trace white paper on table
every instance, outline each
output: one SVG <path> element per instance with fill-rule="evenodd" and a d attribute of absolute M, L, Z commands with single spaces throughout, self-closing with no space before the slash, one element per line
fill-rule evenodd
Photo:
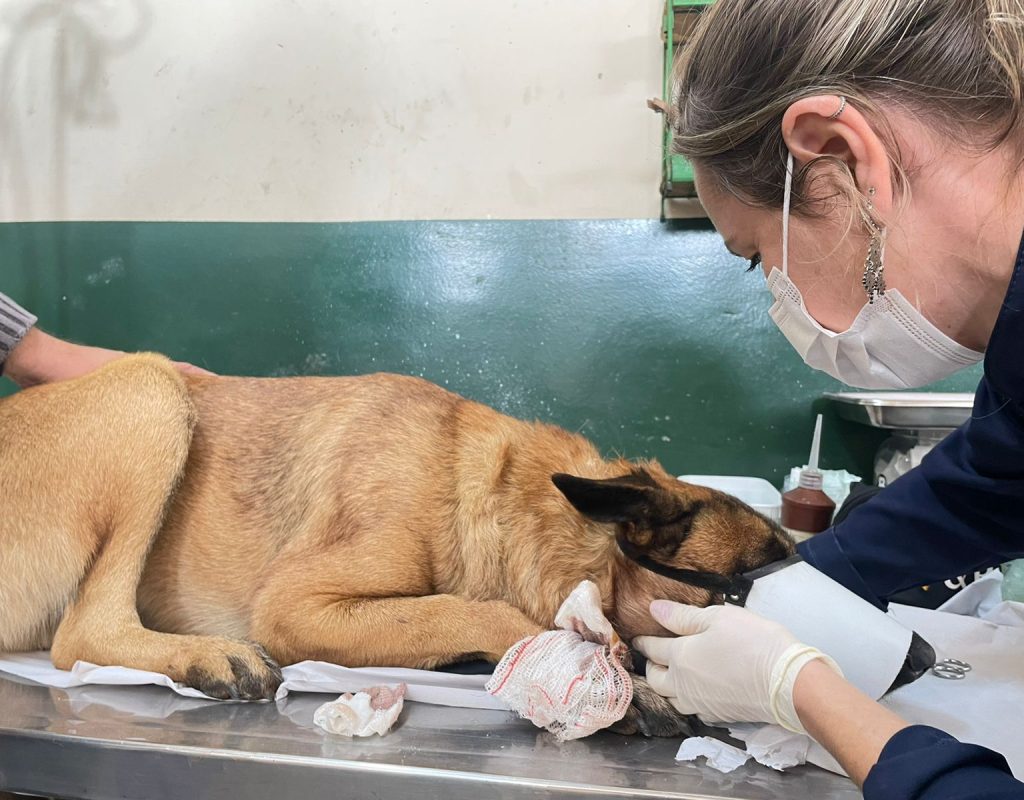
<path fill-rule="evenodd" d="M 281 699 L 293 691 L 337 694 L 359 691 L 371 685 L 405 683 L 407 687 L 406 700 L 437 705 L 479 709 L 502 710 L 508 709 L 484 690 L 484 686 L 490 675 L 464 675 L 400 668 L 349 668 L 317 661 L 308 661 L 282 668 L 284 680 L 275 699 Z M 47 651 L 31 653 L 0 654 L 0 670 L 50 687 L 69 688 L 91 685 L 152 685 L 163 686 L 184 697 L 213 700 L 197 690 L 175 682 L 166 675 L 123 667 L 102 667 L 79 661 L 69 671 L 59 670 L 52 665 Z"/>
<path fill-rule="evenodd" d="M 729 725 L 730 735 L 745 743 L 746 753 L 759 763 L 772 769 L 780 771 L 806 763 L 810 750 L 815 743 L 808 736 L 790 731 L 779 726 L 752 723 Z M 844 774 L 837 764 L 833 771 Z"/>
<path fill-rule="evenodd" d="M 199 690 L 176 683 L 168 676 L 153 672 L 117 667 L 103 667 L 85 662 L 76 662 L 70 671 L 60 670 L 52 665 L 47 650 L 28 653 L 0 654 L 0 671 L 15 675 L 48 686 L 59 688 L 70 688 L 88 685 L 152 685 L 163 686 L 184 697 L 210 699 Z"/>
<path fill-rule="evenodd" d="M 707 765 L 723 773 L 728 773 L 733 771 L 749 761 L 751 757 L 748 753 L 730 744 L 708 737 L 691 737 L 683 741 L 675 757 L 676 761 L 693 761 L 701 757 L 707 758 Z"/>

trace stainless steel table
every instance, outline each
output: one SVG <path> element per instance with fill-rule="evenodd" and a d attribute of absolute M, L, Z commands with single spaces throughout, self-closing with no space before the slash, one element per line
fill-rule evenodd
<path fill-rule="evenodd" d="M 408 702 L 399 726 L 386 738 L 351 740 L 327 735 L 312 725 L 313 710 L 326 699 L 324 695 L 295 695 L 278 704 L 230 704 L 184 699 L 158 687 L 85 687 L 66 691 L 43 687 L 0 675 L 0 790 L 100 800 L 118 798 L 198 800 L 208 798 L 332 800 L 410 798 L 418 800 L 478 800 L 496 798 L 740 798 L 775 800 L 861 797 L 851 782 L 809 766 L 783 775 L 750 763 L 727 776 L 702 766 L 676 764 L 672 759 L 679 742 L 601 735 L 559 746 L 547 735 L 506 713 L 441 708 Z"/>

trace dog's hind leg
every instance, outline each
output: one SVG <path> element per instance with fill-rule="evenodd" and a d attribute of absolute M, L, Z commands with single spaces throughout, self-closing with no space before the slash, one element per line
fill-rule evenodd
<path fill-rule="evenodd" d="M 62 464 L 54 474 L 38 474 L 36 481 L 64 482 L 68 497 L 44 505 L 22 498 L 34 510 L 42 552 L 46 550 L 45 536 L 56 536 L 90 544 L 90 560 L 69 605 L 65 608 L 52 641 L 51 656 L 56 667 L 69 668 L 78 660 L 157 671 L 218 697 L 271 698 L 280 682 L 280 671 L 257 645 L 216 637 L 182 636 L 149 631 L 142 626 L 136 606 L 137 588 L 146 559 L 187 459 L 196 414 L 182 379 L 167 360 L 149 355 L 120 360 L 66 390 L 67 396 L 46 414 L 42 412 L 47 400 L 26 405 L 21 421 L 26 440 L 39 439 L 63 428 L 62 452 L 51 457 Z"/>

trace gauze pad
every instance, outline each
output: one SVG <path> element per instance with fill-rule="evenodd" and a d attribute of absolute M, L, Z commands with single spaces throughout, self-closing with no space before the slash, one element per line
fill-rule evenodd
<path fill-rule="evenodd" d="M 521 640 L 504 655 L 486 687 L 488 691 L 526 719 L 549 731 L 560 741 L 583 738 L 622 719 L 629 707 L 633 694 L 632 680 L 622 661 L 629 648 L 618 638 L 602 611 L 600 594 L 595 584 L 585 580 L 569 595 L 556 616 L 555 622 L 561 630 L 551 631 Z"/>

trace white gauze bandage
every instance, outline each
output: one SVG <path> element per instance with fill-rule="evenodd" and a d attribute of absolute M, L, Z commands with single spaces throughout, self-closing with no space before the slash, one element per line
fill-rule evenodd
<path fill-rule="evenodd" d="M 521 716 L 548 730 L 560 741 L 582 738 L 615 723 L 625 715 L 633 696 L 633 682 L 622 661 L 628 649 L 615 633 L 602 611 L 600 594 L 596 584 L 585 580 L 569 595 L 556 616 L 555 623 L 561 630 L 546 632 L 520 641 L 505 654 L 487 685 L 487 690 Z"/>

